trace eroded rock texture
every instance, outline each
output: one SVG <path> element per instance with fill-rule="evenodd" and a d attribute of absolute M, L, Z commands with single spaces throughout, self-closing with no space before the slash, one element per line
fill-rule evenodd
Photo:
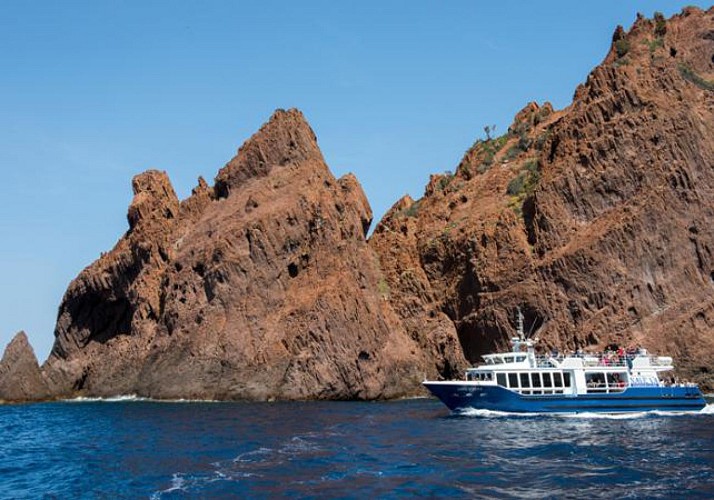
<path fill-rule="evenodd" d="M 366 241 L 372 213 L 357 180 L 351 175 L 335 180 L 324 162 L 314 134 L 299 111 L 278 111 L 218 174 L 213 187 L 201 179 L 189 198 L 179 202 L 165 173 L 150 170 L 133 179 L 134 198 L 128 212 L 129 229 L 113 249 L 83 271 L 69 286 L 59 310 L 54 349 L 42 369 L 53 396 L 134 394 L 163 398 L 333 398 L 386 398 L 418 393 L 422 376 L 452 378 L 482 354 L 505 346 L 515 329 L 516 309 L 523 309 L 527 327 L 537 332 L 545 347 L 569 348 L 640 345 L 674 357 L 680 373 L 712 389 L 714 361 L 714 128 L 714 10 L 687 9 L 670 20 L 639 18 L 628 32 L 618 27 L 606 58 L 576 91 L 572 105 L 561 111 L 531 102 L 518 113 L 506 134 L 477 141 L 452 174 L 433 175 L 421 200 L 399 199 Z"/>
<path fill-rule="evenodd" d="M 366 234 L 373 215 L 358 181 L 351 175 L 335 180 L 324 162 L 314 134 L 299 111 L 278 111 L 218 174 L 213 189 L 201 179 L 191 197 L 179 203 L 165 173 L 150 171 L 133 178 L 134 198 L 128 212 L 129 230 L 113 250 L 83 271 L 68 288 L 60 308 L 54 347 L 45 368 L 56 392 L 63 394 L 111 395 L 132 393 L 159 398 L 290 398 L 388 398 L 414 393 L 424 373 L 436 374 L 437 362 L 407 335 L 389 303 L 377 257 L 366 243 Z M 451 366 L 463 361 L 455 335 L 451 343 Z"/>
<path fill-rule="evenodd" d="M 455 175 L 433 176 L 421 201 L 401 200 L 378 226 L 370 244 L 377 250 L 394 297 L 395 308 L 418 333 L 443 312 L 454 325 L 470 362 L 497 346 L 503 348 L 514 329 L 516 307 L 523 307 L 527 324 L 538 330 L 544 344 L 566 348 L 639 344 L 658 352 L 673 354 L 682 374 L 712 387 L 709 371 L 714 365 L 714 233 L 711 226 L 714 203 L 714 10 L 687 9 L 669 21 L 640 18 L 628 33 L 618 27 L 608 56 L 577 90 L 571 107 L 555 113 L 550 105 L 529 104 L 516 117 L 506 136 L 476 143 L 460 163 Z"/>
<path fill-rule="evenodd" d="M 9 402 L 23 402 L 41 400 L 49 397 L 50 393 L 41 372 L 37 359 L 25 333 L 20 331 L 13 339 L 7 347 L 0 363 L 0 401 Z"/>

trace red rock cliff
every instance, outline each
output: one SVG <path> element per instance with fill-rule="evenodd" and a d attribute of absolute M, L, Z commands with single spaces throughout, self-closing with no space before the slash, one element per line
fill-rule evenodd
<path fill-rule="evenodd" d="M 424 373 L 436 374 L 436 363 L 405 331 L 390 305 L 379 262 L 364 238 L 373 214 L 357 180 L 351 174 L 336 180 L 324 162 L 315 135 L 299 111 L 278 111 L 220 172 L 212 189 L 202 179 L 190 198 L 179 203 L 165 173 L 150 171 L 133 178 L 134 198 L 128 212 L 129 230 L 116 247 L 82 272 L 70 285 L 60 307 L 55 346 L 44 369 L 59 394 L 111 395 L 132 393 L 159 398 L 290 398 L 372 399 L 414 394 Z M 464 361 L 454 335 L 450 341 L 451 365 Z"/>
<path fill-rule="evenodd" d="M 612 343 L 641 345 L 674 356 L 682 374 L 713 387 L 709 373 L 714 365 L 714 238 L 711 223 L 714 206 L 714 12 L 690 8 L 669 20 L 639 18 L 628 33 L 618 27 L 609 54 L 576 91 L 572 106 L 560 112 L 532 103 L 517 115 L 506 136 L 478 142 L 465 156 L 454 175 L 433 176 L 421 201 L 401 200 L 378 226 L 370 243 L 378 253 L 398 311 L 417 339 L 442 312 L 455 325 L 465 353 L 471 362 L 497 346 L 504 347 L 515 328 L 515 310 L 519 305 L 546 345 L 572 349 L 579 346 L 604 347 Z"/>
<path fill-rule="evenodd" d="M 54 396 L 135 394 L 165 398 L 385 398 L 418 393 L 421 376 L 452 377 L 485 352 L 504 347 L 515 329 L 516 308 L 520 308 L 545 345 L 568 349 L 636 344 L 675 358 L 680 374 L 703 383 L 705 389 L 714 387 L 714 232 L 711 228 L 714 201 L 714 12 L 689 8 L 671 19 L 639 17 L 631 30 L 616 29 L 608 56 L 576 91 L 572 105 L 561 111 L 531 102 L 517 114 L 506 135 L 477 141 L 452 174 L 433 175 L 422 199 L 401 198 L 379 224 L 369 242 L 364 238 L 373 215 L 357 180 L 349 175 L 336 180 L 325 165 L 313 132 L 298 111 L 278 111 L 219 173 L 212 188 L 202 178 L 189 198 L 179 202 L 165 173 L 149 171 L 134 178 L 128 231 L 112 250 L 82 272 L 70 285 L 60 306 L 55 345 L 42 371 Z"/>

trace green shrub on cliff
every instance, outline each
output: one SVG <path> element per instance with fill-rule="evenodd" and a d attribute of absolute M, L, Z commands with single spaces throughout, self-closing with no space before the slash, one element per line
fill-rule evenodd
<path fill-rule="evenodd" d="M 436 187 L 438 191 L 443 191 L 450 184 L 454 177 L 454 174 L 450 171 L 445 171 L 443 175 L 438 179 L 437 185 Z"/>
<path fill-rule="evenodd" d="M 481 161 L 477 168 L 478 173 L 483 173 L 487 171 L 493 163 L 495 155 L 501 150 L 508 140 L 508 134 L 501 135 L 503 136 L 481 142 L 479 145 L 483 153 L 483 156 Z"/>
<path fill-rule="evenodd" d="M 655 36 L 662 37 L 667 33 L 666 20 L 662 13 L 658 11 L 654 13 L 655 27 Z"/>
<path fill-rule="evenodd" d="M 381 277 L 377 284 L 377 288 L 378 292 L 384 299 L 388 299 L 391 291 L 386 279 L 387 278 Z"/>
<path fill-rule="evenodd" d="M 519 175 L 510 181 L 507 187 L 507 194 L 512 196 L 516 196 L 522 193 L 525 187 L 526 173 L 522 171 Z"/>
<path fill-rule="evenodd" d="M 714 81 L 707 80 L 702 77 L 692 69 L 688 66 L 684 64 L 679 64 L 679 71 L 683 78 L 692 83 L 705 90 L 714 91 Z"/>
<path fill-rule="evenodd" d="M 413 202 L 409 207 L 402 212 L 406 217 L 417 217 L 419 211 L 421 200 L 416 200 L 418 201 Z"/>
<path fill-rule="evenodd" d="M 521 197 L 532 193 L 540 179 L 540 173 L 538 167 L 538 161 L 535 159 L 530 159 L 524 163 L 518 175 L 510 181 L 507 187 L 507 194 L 517 197 Z"/>
<path fill-rule="evenodd" d="M 664 43 L 664 42 L 663 38 L 659 37 L 658 37 L 653 40 L 649 41 L 644 41 L 644 43 L 648 46 L 649 50 L 651 56 L 654 56 L 655 53 L 658 48 L 663 47 Z"/>
<path fill-rule="evenodd" d="M 630 48 L 630 44 L 629 40 L 625 38 L 621 38 L 614 43 L 616 53 L 618 58 L 622 58 L 629 52 Z"/>

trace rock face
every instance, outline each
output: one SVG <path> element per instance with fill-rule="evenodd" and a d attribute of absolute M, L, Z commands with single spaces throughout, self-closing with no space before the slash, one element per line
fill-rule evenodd
<path fill-rule="evenodd" d="M 690 8 L 669 20 L 639 18 L 629 33 L 618 27 L 608 57 L 576 91 L 573 104 L 561 112 L 532 103 L 518 113 L 506 136 L 478 142 L 465 156 L 454 175 L 433 176 L 421 201 L 402 200 L 380 223 L 370 243 L 378 253 L 399 313 L 420 332 L 425 312 L 437 319 L 442 311 L 455 326 L 467 359 L 475 362 L 480 354 L 505 345 L 514 331 L 517 306 L 547 346 L 566 348 L 640 344 L 654 351 L 673 354 L 681 374 L 712 388 L 714 361 L 714 234 L 710 224 L 714 210 L 714 12 Z"/>
<path fill-rule="evenodd" d="M 453 173 L 432 176 L 420 201 L 405 196 L 390 209 L 368 242 L 365 238 L 373 215 L 357 180 L 350 175 L 335 180 L 325 163 L 312 130 L 298 111 L 278 111 L 218 174 L 213 187 L 201 179 L 189 198 L 179 202 L 165 173 L 150 170 L 133 179 L 134 198 L 128 212 L 129 229 L 113 249 L 83 271 L 70 285 L 59 308 L 55 345 L 39 376 L 26 340 L 13 341 L 1 366 L 0 397 L 16 400 L 43 393 L 45 379 L 53 396 L 135 394 L 159 398 L 340 399 L 388 398 L 418 393 L 422 376 L 452 378 L 482 354 L 505 346 L 514 331 L 518 307 L 545 347 L 567 349 L 638 345 L 673 357 L 681 375 L 702 383 L 705 391 L 714 385 L 714 229 L 714 10 L 687 9 L 670 20 L 639 18 L 628 32 L 618 26 L 606 58 L 577 89 L 572 105 L 561 111 L 532 102 L 519 112 L 505 135 L 476 141 Z M 30 385 L 15 393 L 8 392 L 23 375 Z"/>
<path fill-rule="evenodd" d="M 179 203 L 165 173 L 150 171 L 133 178 L 134 197 L 128 212 L 129 230 L 116 247 L 82 272 L 71 284 L 60 306 L 55 345 L 44 369 L 56 393 L 93 395 L 134 394 L 159 398 L 340 399 L 397 397 L 415 392 L 424 373 L 436 375 L 440 365 L 464 363 L 455 335 L 438 341 L 450 348 L 448 359 L 435 359 L 406 333 L 390 304 L 378 260 L 365 240 L 373 214 L 357 180 L 351 175 L 335 180 L 324 162 L 313 132 L 299 111 L 278 111 L 218 174 L 213 189 L 202 180 L 189 198 Z"/>
<path fill-rule="evenodd" d="M 13 339 L 7 347 L 0 363 L 0 401 L 13 402 L 22 402 L 40 400 L 50 397 L 48 387 L 41 373 L 39 365 L 33 350 L 29 343 L 25 332 L 20 331 Z"/>

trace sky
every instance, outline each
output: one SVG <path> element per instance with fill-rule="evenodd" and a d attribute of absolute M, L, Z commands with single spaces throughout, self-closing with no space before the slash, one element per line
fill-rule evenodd
<path fill-rule="evenodd" d="M 616 25 L 630 27 L 639 11 L 651 18 L 655 10 L 670 16 L 693 2 L 651 0 L 624 2 L 620 0 L 527 2 L 523 1 L 274 1 L 27 1 L 4 0 L 0 6 L 0 350 L 21 330 L 26 331 L 41 363 L 51 350 L 58 307 L 71 280 L 128 230 L 126 212 L 132 197 L 131 177 L 149 168 L 166 170 L 180 199 L 187 197 L 201 175 L 210 182 L 221 168 L 277 108 L 299 108 L 310 122 L 329 167 L 337 177 L 352 171 L 363 185 L 377 220 L 405 193 L 421 198 L 430 174 L 455 169 L 465 151 L 484 134 L 484 126 L 496 125 L 496 136 L 506 131 L 515 113 L 530 101 L 550 101 L 558 110 L 570 104 L 575 88 L 606 55 Z"/>

